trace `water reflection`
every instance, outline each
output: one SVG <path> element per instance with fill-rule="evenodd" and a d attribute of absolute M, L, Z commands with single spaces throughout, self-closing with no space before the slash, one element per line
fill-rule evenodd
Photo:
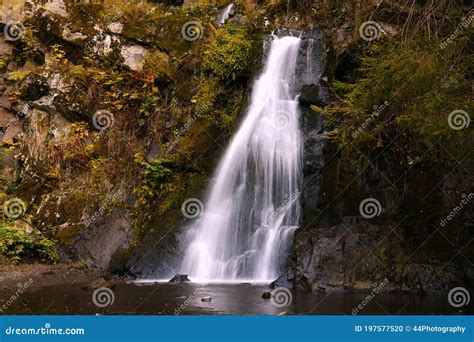
<path fill-rule="evenodd" d="M 340 314 L 351 315 L 354 308 L 366 298 L 367 294 L 327 293 L 309 293 L 293 291 L 292 303 L 286 307 L 279 308 L 272 305 L 270 301 L 262 298 L 263 291 L 268 291 L 268 287 L 264 285 L 240 284 L 175 284 L 165 283 L 127 284 L 117 284 L 113 289 L 116 301 L 110 306 L 105 308 L 97 308 L 92 302 L 92 290 L 85 290 L 78 286 L 55 286 L 29 289 L 4 312 L 8 314 L 52 314 L 110 314 L 178 315 L 276 315 L 280 314 L 297 315 L 331 315 Z M 472 314 L 472 309 L 461 311 L 452 307 L 448 304 L 446 296 L 418 296 L 398 294 L 378 294 L 358 313 L 362 315 L 409 314 L 421 315 L 442 314 Z M 201 301 L 205 297 L 211 297 L 209 301 Z M 0 298 L 1 304 L 9 298 Z"/>

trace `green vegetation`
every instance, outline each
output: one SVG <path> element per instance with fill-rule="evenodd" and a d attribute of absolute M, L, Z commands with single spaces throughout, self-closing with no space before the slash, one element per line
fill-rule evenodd
<path fill-rule="evenodd" d="M 141 164 L 144 169 L 143 173 L 144 175 L 140 191 L 145 197 L 150 198 L 154 198 L 162 195 L 161 191 L 166 187 L 165 183 L 169 181 L 173 174 L 171 161 L 166 159 L 156 159 L 149 162 L 143 160 L 139 160 L 142 159 L 138 157 L 137 161 Z"/>
<path fill-rule="evenodd" d="M 467 81 L 472 65 L 467 49 L 468 39 L 461 39 L 444 50 L 439 49 L 440 41 L 416 37 L 405 41 L 382 41 L 371 44 L 360 58 L 359 76 L 351 83 L 345 83 L 335 80 L 332 87 L 340 99 L 324 109 L 314 107 L 316 111 L 320 111 L 328 118 L 328 127 L 334 128 L 327 134 L 327 138 L 336 142 L 340 148 L 347 151 L 358 164 L 367 165 L 367 159 L 377 154 L 394 140 L 401 151 L 395 154 L 402 158 L 401 164 L 411 165 L 416 162 L 427 162 L 423 158 L 426 151 L 436 146 L 436 142 L 442 142 L 444 146 L 456 146 L 473 132 L 468 129 L 461 132 L 451 129 L 448 123 L 448 116 L 453 110 L 462 109 L 472 113 L 471 86 Z M 436 152 L 425 156 L 430 159 L 430 163 L 444 163 L 447 156 Z M 468 146 L 457 146 L 455 157 L 461 158 L 470 152 Z"/>
<path fill-rule="evenodd" d="M 132 216 L 132 228 L 137 240 L 151 232 L 177 227 L 182 217 L 179 209 L 186 198 L 201 198 L 222 147 L 226 145 L 245 104 L 245 96 L 249 80 L 258 71 L 262 45 L 261 36 L 281 27 L 306 28 L 317 26 L 326 29 L 327 76 L 336 95 L 332 104 L 325 108 L 313 108 L 327 117 L 328 137 L 343 154 L 343 164 L 350 160 L 363 168 L 386 147 L 391 168 L 401 172 L 414 165 L 430 167 L 449 165 L 453 157 L 460 160 L 470 152 L 469 145 L 464 143 L 472 133 L 472 127 L 461 131 L 452 130 L 447 123 L 448 114 L 457 108 L 472 113 L 472 89 L 466 80 L 472 79 L 472 58 L 468 49 L 473 30 L 468 28 L 444 49 L 440 49 L 441 42 L 458 28 L 463 11 L 442 1 L 427 15 L 417 3 L 412 9 L 388 2 L 378 7 L 390 6 L 386 13 L 402 13 L 391 22 L 394 31 L 368 44 L 358 37 L 358 25 L 369 18 L 385 22 L 370 2 L 324 1 L 316 10 L 312 1 L 244 1 L 236 4 L 237 16 L 218 28 L 215 21 L 220 9 L 228 3 L 201 1 L 188 8 L 169 7 L 161 2 L 144 2 L 136 0 L 118 2 L 109 7 L 96 4 L 68 5 L 69 17 L 39 14 L 27 23 L 28 30 L 22 40 L 13 44 L 13 55 L 0 56 L 0 70 L 4 73 L 12 60 L 5 94 L 15 110 L 26 104 L 24 95 L 44 88 L 53 104 L 33 104 L 28 116 L 21 119 L 23 134 L 2 148 L 3 192 L 27 199 L 34 210 L 29 210 L 28 220 L 39 234 L 31 235 L 10 228 L 2 230 L 2 254 L 10 258 L 38 257 L 54 259 L 52 241 L 72 247 L 84 232 L 83 218 L 107 205 L 104 216 L 119 207 Z M 141 45 L 147 50 L 142 70 L 131 70 L 123 64 L 120 48 L 125 45 Z M 341 213 L 361 196 L 354 185 L 343 198 L 332 204 L 336 193 L 327 196 L 326 202 Z M 338 77 L 334 71 L 345 51 L 351 51 L 356 61 L 351 77 Z M 106 110 L 113 114 L 113 126 L 103 131 L 96 129 L 91 120 L 98 110 Z M 183 38 L 183 26 L 191 21 L 202 27 L 202 37 L 192 41 Z M 324 177 L 329 187 L 338 190 L 333 184 L 348 182 L 335 166 Z M 62 35 L 65 24 L 72 33 L 80 33 L 87 38 L 66 42 Z M 107 35 L 113 38 L 106 54 L 96 53 L 99 41 Z M 109 24 L 123 24 L 122 33 L 112 33 Z M 399 25 L 405 17 L 417 18 L 409 25 Z M 437 146 L 436 141 L 449 149 L 450 156 Z M 432 24 L 433 18 L 445 18 L 442 23 Z M 123 194 L 110 201 L 109 194 Z M 437 26 L 437 33 L 426 30 Z"/>
<path fill-rule="evenodd" d="M 8 228 L 3 225 L 0 228 L 0 250 L 1 254 L 13 262 L 18 262 L 26 258 L 43 258 L 52 261 L 58 261 L 58 256 L 54 246 L 54 242 L 44 237 L 39 237 L 34 235 L 30 235 L 21 230 L 12 228 Z"/>
<path fill-rule="evenodd" d="M 238 74 L 246 67 L 251 47 L 251 44 L 244 30 L 228 26 L 218 29 L 215 36 L 210 43 L 204 53 L 204 61 L 203 59 L 204 68 L 216 76 L 221 79 L 235 79 Z"/>

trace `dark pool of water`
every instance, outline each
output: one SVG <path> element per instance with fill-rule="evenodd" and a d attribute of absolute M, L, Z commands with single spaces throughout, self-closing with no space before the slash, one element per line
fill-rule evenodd
<path fill-rule="evenodd" d="M 30 289 L 24 293 L 5 310 L 5 314 L 30 314 L 41 315 L 82 314 L 92 315 L 96 314 L 176 315 L 275 315 L 285 313 L 289 315 L 351 315 L 354 309 L 366 299 L 367 294 L 327 293 L 309 293 L 293 291 L 291 304 L 285 307 L 275 307 L 270 300 L 262 299 L 262 293 L 268 290 L 268 286 L 247 284 L 176 284 L 162 283 L 136 285 L 138 284 L 117 284 L 113 289 L 114 303 L 104 308 L 95 307 L 92 299 L 94 290 L 85 290 L 76 285 L 55 286 Z M 472 310 L 461 311 L 450 306 L 446 296 L 417 296 L 393 294 L 378 294 L 370 300 L 359 313 L 363 315 L 390 315 L 472 314 Z M 211 302 L 202 302 L 201 298 L 211 296 Z M 8 298 L 1 298 L 0 303 L 4 301 Z"/>

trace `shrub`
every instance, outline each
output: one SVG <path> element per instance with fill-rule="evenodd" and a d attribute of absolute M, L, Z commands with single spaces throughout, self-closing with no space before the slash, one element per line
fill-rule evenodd
<path fill-rule="evenodd" d="M 371 45 L 360 60 L 362 75 L 351 84 L 334 81 L 333 88 L 341 99 L 327 108 L 313 108 L 328 117 L 328 126 L 333 129 L 326 136 L 337 143 L 339 147 L 348 151 L 356 161 L 375 155 L 395 139 L 399 150 L 404 154 L 396 153 L 406 162 L 419 160 L 429 148 L 435 146 L 435 141 L 439 141 L 446 147 L 458 145 L 464 139 L 469 137 L 469 131 L 460 132 L 451 129 L 448 123 L 448 116 L 450 112 L 460 108 L 469 111 L 469 104 L 471 93 L 470 84 L 462 80 L 469 79 L 469 60 L 464 47 L 466 42 L 461 41 L 438 53 L 432 53 L 439 45 L 439 41 L 419 37 L 403 42 L 381 42 Z M 443 162 L 443 152 L 430 156 L 430 162 Z M 453 149 L 459 158 L 470 151 L 461 147 Z"/>
<path fill-rule="evenodd" d="M 204 53 L 204 58 L 203 63 L 205 69 L 221 79 L 235 79 L 238 73 L 242 71 L 246 65 L 247 59 L 250 53 L 251 44 L 244 30 L 231 27 L 224 27 L 219 29 L 218 28 L 216 35 L 210 43 L 207 49 Z"/>
<path fill-rule="evenodd" d="M 142 183 L 139 192 L 146 198 L 155 198 L 160 196 L 161 192 L 166 186 L 166 184 L 170 179 L 173 174 L 171 161 L 164 159 L 156 159 L 149 162 L 137 157 L 137 161 L 144 167 L 144 174 Z"/>
<path fill-rule="evenodd" d="M 0 230 L 0 251 L 2 255 L 10 259 L 11 261 L 16 262 L 20 261 L 23 257 L 38 257 L 45 258 L 51 261 L 58 261 L 58 255 L 54 248 L 54 242 L 44 237 L 39 237 L 27 234 L 21 230 L 11 228 L 1 227 Z"/>

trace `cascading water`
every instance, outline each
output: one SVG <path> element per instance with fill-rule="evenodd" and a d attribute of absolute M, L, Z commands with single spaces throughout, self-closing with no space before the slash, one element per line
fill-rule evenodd
<path fill-rule="evenodd" d="M 226 20 L 228 19 L 231 12 L 234 6 L 234 4 L 232 3 L 226 6 L 226 7 L 219 16 L 217 20 L 217 25 L 219 26 L 225 24 Z"/>
<path fill-rule="evenodd" d="M 187 274 L 193 281 L 233 281 L 237 280 L 266 281 L 273 280 L 282 274 L 294 232 L 298 227 L 300 216 L 299 195 L 300 191 L 302 152 L 302 140 L 299 124 L 298 100 L 294 92 L 295 70 L 301 39 L 289 36 L 284 38 L 273 37 L 263 73 L 254 84 L 251 102 L 243 122 L 228 147 L 219 165 L 201 216 L 188 229 L 186 239 L 187 246 L 180 273 Z"/>

